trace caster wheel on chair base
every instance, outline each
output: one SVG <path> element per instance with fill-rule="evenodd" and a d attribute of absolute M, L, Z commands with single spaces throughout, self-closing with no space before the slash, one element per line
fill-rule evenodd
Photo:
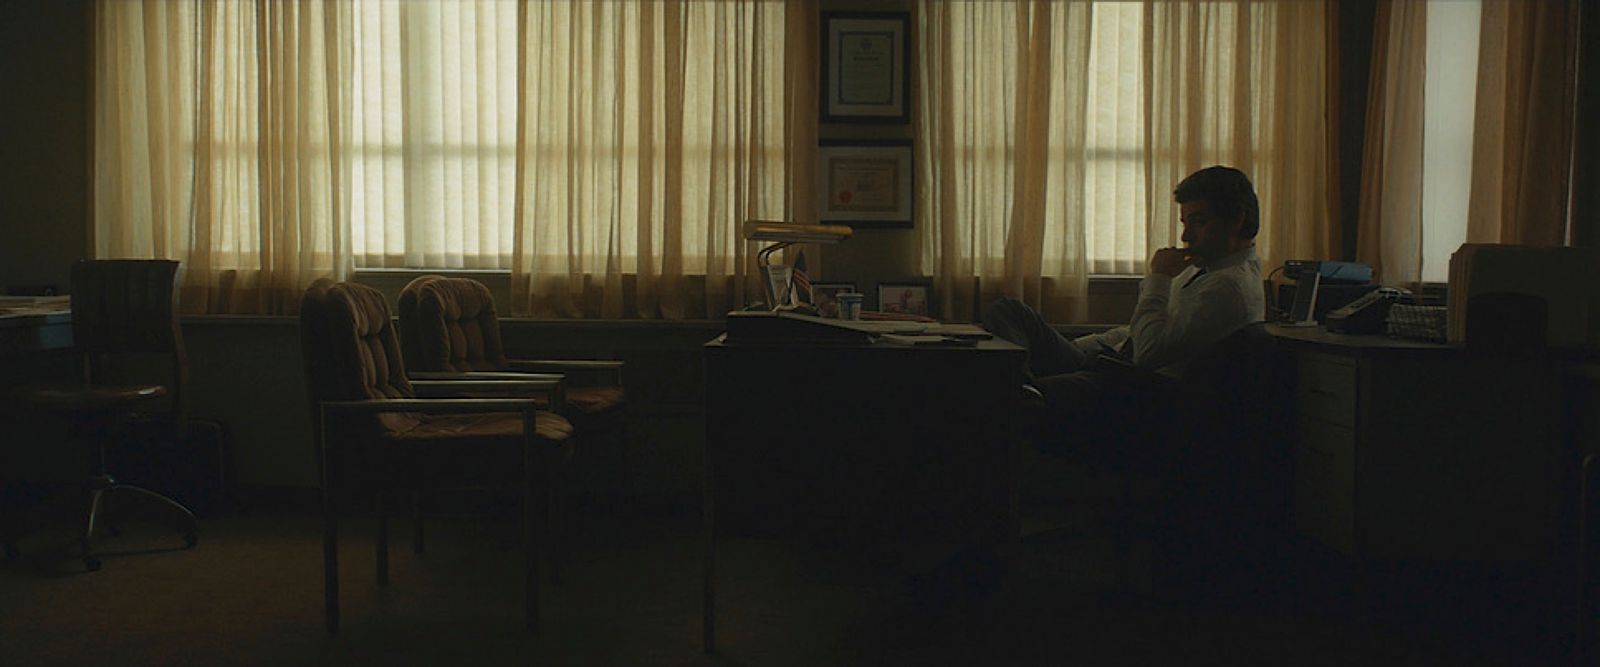
<path fill-rule="evenodd" d="M 198 536 L 194 533 L 188 533 L 183 536 L 185 548 L 193 548 L 198 543 Z"/>
<path fill-rule="evenodd" d="M 90 556 L 83 559 L 83 560 L 86 571 L 93 572 L 101 569 L 101 561 L 97 558 Z"/>

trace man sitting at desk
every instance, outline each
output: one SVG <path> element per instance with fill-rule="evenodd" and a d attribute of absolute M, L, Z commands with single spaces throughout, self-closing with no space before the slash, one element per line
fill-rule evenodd
<path fill-rule="evenodd" d="M 1254 239 L 1259 229 L 1259 202 L 1246 174 L 1230 167 L 1212 166 L 1189 175 L 1175 188 L 1174 197 L 1180 208 L 1183 248 L 1161 248 L 1150 259 L 1149 273 L 1140 283 L 1138 302 L 1129 325 L 1069 341 L 1049 325 L 1037 311 L 1014 299 L 1000 299 L 984 310 L 983 326 L 993 334 L 1026 348 L 1029 353 L 1029 381 L 1056 415 L 1091 417 L 1099 410 L 1093 404 L 1107 384 L 1104 375 L 1089 368 L 1099 354 L 1106 353 L 1174 378 L 1180 376 L 1189 360 L 1235 331 L 1264 318 L 1265 300 L 1260 262 L 1254 251 Z"/>

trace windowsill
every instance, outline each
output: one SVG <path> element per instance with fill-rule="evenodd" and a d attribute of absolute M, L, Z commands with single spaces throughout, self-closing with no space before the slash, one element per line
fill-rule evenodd
<path fill-rule="evenodd" d="M 439 269 L 417 268 L 358 268 L 351 273 L 355 276 L 368 275 L 398 276 L 403 275 L 464 275 L 468 276 L 475 275 L 510 275 L 512 270 L 506 269 Z"/>
<path fill-rule="evenodd" d="M 358 276 L 370 274 L 375 275 L 390 276 L 436 274 L 441 275 L 511 275 L 511 269 L 439 269 L 417 268 L 362 268 L 353 270 L 353 275 Z M 1134 274 L 1090 274 L 1089 279 L 1091 283 L 1136 283 L 1145 276 Z M 931 279 L 927 275 L 913 279 Z"/>

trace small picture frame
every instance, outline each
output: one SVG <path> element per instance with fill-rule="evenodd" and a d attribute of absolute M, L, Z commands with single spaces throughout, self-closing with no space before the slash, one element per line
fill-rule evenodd
<path fill-rule="evenodd" d="M 910 119 L 910 79 L 908 75 L 911 56 L 910 34 L 910 14 L 905 12 L 822 12 L 821 17 L 820 113 L 822 122 L 856 122 L 907 123 Z"/>
<path fill-rule="evenodd" d="M 817 153 L 818 222 L 847 225 L 859 228 L 910 228 L 913 223 L 913 150 L 911 141 L 899 139 L 878 140 L 820 140 Z"/>
<path fill-rule="evenodd" d="M 829 282 L 825 283 L 812 283 L 813 304 L 821 317 L 835 319 L 839 318 L 839 306 L 836 296 L 841 293 L 856 292 L 856 285 L 852 282 Z"/>
<path fill-rule="evenodd" d="M 894 283 L 879 283 L 877 287 L 878 310 L 882 312 L 932 317 L 931 285 L 925 282 L 896 282 Z"/>

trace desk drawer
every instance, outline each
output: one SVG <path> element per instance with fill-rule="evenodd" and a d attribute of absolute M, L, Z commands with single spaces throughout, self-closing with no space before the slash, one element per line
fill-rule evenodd
<path fill-rule="evenodd" d="M 1317 355 L 1301 355 L 1298 364 L 1298 376 L 1297 405 L 1301 418 L 1312 418 L 1351 428 L 1356 427 L 1357 397 L 1357 369 L 1354 364 L 1342 359 Z"/>
<path fill-rule="evenodd" d="M 1302 418 L 1297 425 L 1295 472 L 1295 523 L 1300 532 L 1348 555 L 1355 555 L 1355 472 L 1356 468 L 1354 431 L 1350 428 L 1313 419 Z"/>

